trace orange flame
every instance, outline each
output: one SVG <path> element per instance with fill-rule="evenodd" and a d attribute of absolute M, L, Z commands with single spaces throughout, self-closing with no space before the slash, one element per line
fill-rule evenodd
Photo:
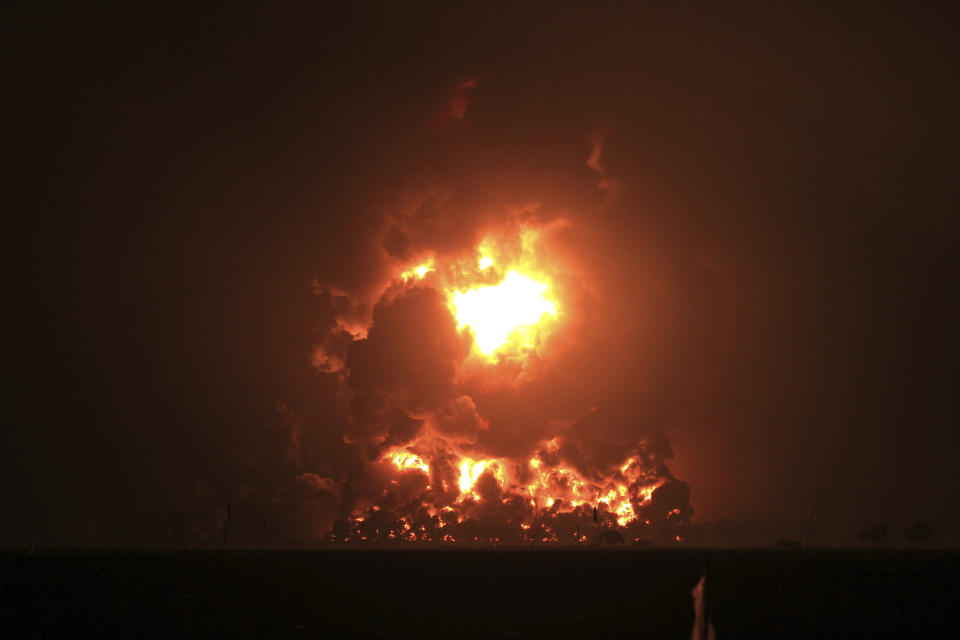
<path fill-rule="evenodd" d="M 521 464 L 498 458 L 475 458 L 445 449 L 435 452 L 438 468 L 422 456 L 406 448 L 395 448 L 387 451 L 380 459 L 403 473 L 421 473 L 429 477 L 432 472 L 452 474 L 438 484 L 438 491 L 425 484 L 419 497 L 417 510 L 401 515 L 374 505 L 358 512 L 350 519 L 348 535 L 341 535 L 340 540 L 429 542 L 454 541 L 496 544 L 500 543 L 500 535 L 485 537 L 470 528 L 476 514 L 488 513 L 490 508 L 509 507 L 513 525 L 521 537 L 528 540 L 577 543 L 586 540 L 577 523 L 590 523 L 594 506 L 599 510 L 602 526 L 650 526 L 650 521 L 640 519 L 636 510 L 650 504 L 654 491 L 665 482 L 662 478 L 647 479 L 649 471 L 638 458 L 631 457 L 604 476 L 589 477 L 555 460 L 554 456 L 560 447 L 560 437 L 541 443 L 541 451 L 550 461 L 538 454 Z M 500 490 L 495 497 L 477 492 L 477 482 L 487 473 L 492 476 Z M 676 509 L 667 516 L 668 520 L 680 512 Z"/>
<path fill-rule="evenodd" d="M 396 467 L 401 470 L 408 470 L 413 469 L 418 470 L 429 476 L 430 472 L 430 467 L 421 457 L 406 450 L 393 450 L 387 454 L 386 458 L 393 462 Z"/>
<path fill-rule="evenodd" d="M 602 527 L 618 525 L 640 534 L 655 515 L 664 517 L 661 507 L 653 508 L 653 493 L 670 477 L 643 455 L 631 455 L 619 464 L 598 468 L 565 460 L 565 434 L 540 441 L 536 453 L 519 458 L 482 457 L 483 453 L 434 429 L 428 416 L 415 441 L 383 451 L 378 461 L 394 471 L 378 505 L 358 507 L 336 538 L 343 540 L 387 540 L 420 542 L 499 543 L 506 530 L 513 540 L 580 542 L 587 539 L 579 527 L 595 521 Z M 539 233 L 525 228 L 517 239 L 486 237 L 468 258 L 432 257 L 398 274 L 397 287 L 410 280 L 428 278 L 427 285 L 444 292 L 449 309 L 461 330 L 470 332 L 474 340 L 473 357 L 477 358 L 481 375 L 487 370 L 485 360 L 529 355 L 541 349 L 541 340 L 563 320 L 564 283 L 540 262 L 535 252 Z M 666 515 L 666 521 L 682 525 L 686 516 L 677 508 Z M 495 511 L 499 527 L 495 536 L 487 523 Z M 417 473 L 426 477 L 418 482 Z"/>
<path fill-rule="evenodd" d="M 475 499 L 479 499 L 479 497 L 473 490 L 476 483 L 479 478 L 483 473 L 488 471 L 492 473 L 501 487 L 504 485 L 504 476 L 499 464 L 495 459 L 484 459 L 475 461 L 469 458 L 464 457 L 459 467 L 460 473 L 458 485 L 461 493 L 461 497 L 469 496 Z"/>
<path fill-rule="evenodd" d="M 413 279 L 423 279 L 427 273 L 433 272 L 435 269 L 435 262 L 433 258 L 431 258 L 426 261 L 417 265 L 410 269 L 401 273 L 400 278 L 405 281 Z"/>

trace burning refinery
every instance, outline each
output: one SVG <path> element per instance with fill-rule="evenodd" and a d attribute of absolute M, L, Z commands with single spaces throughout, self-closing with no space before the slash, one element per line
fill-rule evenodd
<path fill-rule="evenodd" d="M 365 3 L 190 3 L 190 11 L 145 11 L 139 3 L 24 2 L 4 14 L 10 52 L 4 104 L 10 143 L 7 368 L 0 573 L 12 597 L 6 637 L 535 638 L 667 638 L 692 637 L 955 637 L 960 597 L 960 475 L 954 471 L 960 428 L 956 219 L 960 48 L 952 15 L 915 3 L 742 3 Z"/>
<path fill-rule="evenodd" d="M 349 414 L 342 440 L 359 462 L 339 477 L 324 478 L 339 510 L 321 539 L 333 543 L 579 544 L 596 542 L 604 530 L 617 530 L 625 540 L 674 543 L 686 537 L 692 512 L 689 487 L 673 477 L 664 462 L 672 453 L 659 430 L 644 428 L 628 397 L 605 394 L 606 376 L 617 373 L 616 358 L 603 362 L 602 345 L 594 353 L 589 342 L 597 337 L 598 328 L 590 324 L 591 288 L 569 252 L 562 251 L 563 239 L 571 237 L 571 224 L 561 219 L 546 225 L 515 219 L 499 231 L 482 235 L 473 249 L 457 253 L 427 251 L 396 263 L 376 296 L 366 325 L 345 311 L 338 320 L 339 354 L 331 340 L 321 345 L 316 359 L 341 382 Z M 586 368 L 577 360 L 592 354 L 599 360 Z"/>

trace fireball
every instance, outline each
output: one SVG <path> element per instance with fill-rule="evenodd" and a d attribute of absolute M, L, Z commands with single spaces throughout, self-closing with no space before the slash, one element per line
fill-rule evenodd
<path fill-rule="evenodd" d="M 453 292 L 452 304 L 459 329 L 469 328 L 472 332 L 477 350 L 490 358 L 510 344 L 524 350 L 534 346 L 539 336 L 537 326 L 545 316 L 557 314 L 556 304 L 547 297 L 548 285 L 512 269 L 499 284 Z"/>
<path fill-rule="evenodd" d="M 372 506 L 358 507 L 337 535 L 340 540 L 438 542 L 582 542 L 588 539 L 581 528 L 595 523 L 596 531 L 616 525 L 644 535 L 669 521 L 673 532 L 687 521 L 682 509 L 675 509 L 659 523 L 651 523 L 654 492 L 668 480 L 661 465 L 644 455 L 643 443 L 624 451 L 624 457 L 597 465 L 575 457 L 568 459 L 564 444 L 568 435 L 556 434 L 538 441 L 533 450 L 505 456 L 479 439 L 471 441 L 450 435 L 439 426 L 444 414 L 424 410 L 422 428 L 403 443 L 383 451 L 378 460 L 392 472 Z M 397 268 L 390 286 L 391 295 L 430 287 L 441 295 L 462 337 L 472 337 L 472 357 L 479 366 L 465 366 L 464 387 L 513 374 L 513 365 L 489 367 L 490 362 L 517 361 L 534 355 L 543 360 L 554 357 L 556 352 L 541 352 L 542 340 L 576 315 L 569 293 L 577 281 L 565 273 L 563 264 L 549 264 L 539 231 L 526 228 L 515 234 L 488 235 L 473 251 L 456 254 L 422 253 Z M 471 397 L 470 408 L 483 420 Z"/>

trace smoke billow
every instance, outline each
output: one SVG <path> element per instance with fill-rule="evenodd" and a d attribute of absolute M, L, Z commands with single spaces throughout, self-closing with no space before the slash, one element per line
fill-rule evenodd
<path fill-rule="evenodd" d="M 11 137 L 16 159 L 9 210 L 22 212 L 13 225 L 12 412 L 4 437 L 4 544 L 218 544 L 242 545 L 311 543 L 336 538 L 560 539 L 594 518 L 636 530 L 633 538 L 683 538 L 692 500 L 702 535 L 746 545 L 803 537 L 815 496 L 824 493 L 823 542 L 848 545 L 871 522 L 932 521 L 944 541 L 957 539 L 956 423 L 954 265 L 956 53 L 952 22 L 936 15 L 834 8 L 636 6 L 556 11 L 533 6 L 417 10 L 398 2 L 396 8 L 349 6 L 312 12 L 198 10 L 184 16 L 40 8 L 12 15 Z M 481 358 L 451 306 L 451 294 L 499 284 L 511 268 L 541 284 L 554 307 L 515 350 Z"/>
<path fill-rule="evenodd" d="M 338 452 L 316 453 L 327 474 L 302 465 L 292 469 L 284 500 L 300 500 L 299 515 L 314 520 L 312 541 L 484 542 L 577 541 L 593 525 L 624 528 L 632 539 L 681 540 L 691 528 L 690 486 L 673 476 L 666 463 L 673 455 L 660 422 L 682 397 L 670 380 L 696 367 L 697 351 L 710 354 L 718 295 L 707 277 L 702 288 L 681 288 L 698 299 L 677 298 L 676 289 L 655 280 L 666 273 L 655 252 L 644 255 L 644 242 L 621 225 L 623 216 L 642 216 L 641 205 L 626 200 L 602 153 L 617 132 L 584 120 L 582 130 L 558 139 L 543 122 L 530 127 L 535 140 L 518 149 L 510 138 L 518 123 L 497 131 L 505 112 L 496 95 L 484 102 L 485 88 L 462 80 L 448 94 L 439 126 L 424 106 L 424 127 L 414 145 L 398 151 L 395 175 L 376 186 L 375 225 L 350 254 L 358 258 L 342 268 L 349 277 L 318 277 L 313 286 L 331 313 L 315 339 L 313 361 L 318 373 L 335 383 L 342 422 Z M 450 296 L 469 271 L 472 286 L 498 285 L 511 267 L 522 267 L 548 282 L 559 309 L 544 330 L 512 352 L 485 359 L 476 352 L 472 330 L 458 326 Z M 699 305 L 702 316 L 672 325 L 661 320 L 688 304 Z M 474 266 L 483 255 L 493 267 Z M 514 119 L 531 115 L 512 107 Z"/>

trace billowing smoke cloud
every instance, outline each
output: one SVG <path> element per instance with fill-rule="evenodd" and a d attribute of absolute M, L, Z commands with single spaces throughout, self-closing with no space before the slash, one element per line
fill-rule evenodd
<path fill-rule="evenodd" d="M 625 200 L 603 154 L 617 132 L 587 120 L 559 141 L 543 123 L 530 126 L 535 142 L 518 149 L 501 126 L 502 117 L 526 118 L 523 108 L 498 106 L 496 89 L 462 81 L 447 93 L 444 126 L 430 125 L 430 105 L 423 105 L 425 127 L 412 135 L 418 143 L 394 159 L 401 176 L 377 185 L 376 225 L 354 250 L 349 279 L 318 276 L 313 286 L 331 314 L 314 342 L 316 369 L 335 384 L 342 423 L 337 457 L 314 456 L 326 473 L 304 464 L 290 466 L 282 495 L 311 526 L 298 525 L 311 541 L 472 541 L 517 543 L 529 540 L 574 542 L 594 525 L 620 527 L 633 539 L 677 540 L 690 531 L 690 486 L 672 475 L 666 463 L 673 456 L 661 423 L 685 396 L 674 385 L 714 351 L 721 300 L 708 276 L 666 268 L 636 235 L 621 233 L 623 216 L 643 216 L 639 204 Z M 486 360 L 477 356 L 471 331 L 458 326 L 450 302 L 452 275 L 475 263 L 484 251 L 491 263 L 532 264 L 559 301 L 560 315 L 521 353 Z M 505 273 L 494 268 L 474 276 L 479 285 L 500 283 Z M 701 288 L 675 287 L 661 278 L 702 279 Z M 299 445 L 290 441 L 282 446 L 295 458 Z M 676 291 L 694 292 L 695 298 L 676 298 Z M 701 313 L 687 318 L 691 305 Z"/>
<path fill-rule="evenodd" d="M 574 481 L 663 482 L 650 498 L 630 505 L 638 519 L 685 521 L 687 480 L 699 524 L 724 518 L 750 523 L 747 544 L 803 537 L 816 496 L 823 490 L 823 540 L 846 545 L 874 522 L 930 520 L 944 540 L 957 540 L 956 415 L 955 249 L 948 224 L 955 216 L 955 35 L 936 12 L 859 11 L 853 8 L 637 6 L 548 12 L 537 6 L 414 10 L 398 2 L 396 8 L 325 7 L 309 13 L 193 10 L 191 19 L 63 8 L 15 12 L 8 29 L 16 45 L 9 118 L 16 159 L 9 210 L 15 211 L 11 343 L 14 408 L 4 432 L 4 544 L 220 544 L 229 503 L 228 544 L 307 544 L 352 531 L 354 518 L 393 517 L 463 527 L 496 522 L 494 538 L 552 511 L 568 521 L 574 512 L 547 506 L 546 490 L 568 496 Z M 480 244 L 493 237 L 495 269 L 518 258 L 524 228 L 541 232 L 535 267 L 560 309 L 531 354 L 479 367 L 448 309 L 449 270 L 475 266 Z M 458 489 L 463 458 L 506 461 L 488 473 L 478 466 L 469 507 Z M 431 260 L 435 271 L 406 281 L 398 275 Z M 533 458 L 556 472 L 534 482 Z M 510 495 L 537 486 L 537 504 Z M 431 508 L 459 502 L 456 515 Z M 591 486 L 581 507 L 600 501 Z"/>

